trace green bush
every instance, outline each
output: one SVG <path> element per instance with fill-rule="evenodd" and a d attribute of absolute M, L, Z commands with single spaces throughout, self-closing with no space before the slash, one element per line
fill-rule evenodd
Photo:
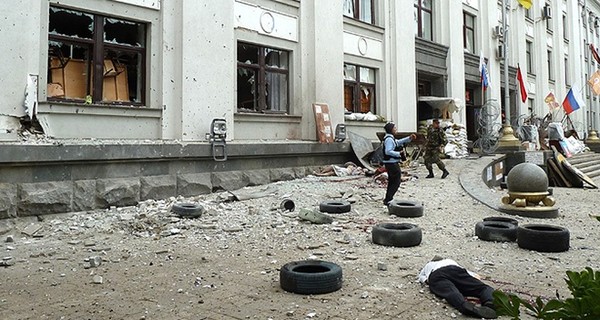
<path fill-rule="evenodd" d="M 533 302 L 529 302 L 513 294 L 507 294 L 501 291 L 496 290 L 493 295 L 498 315 L 505 315 L 509 316 L 514 320 L 520 319 L 520 315 L 521 307 L 525 307 L 533 316 L 539 319 L 562 319 L 566 320 L 583 319 L 595 320 L 600 319 L 600 271 L 595 272 L 589 267 L 580 272 L 566 271 L 567 277 L 565 280 L 573 297 L 564 300 L 556 299 L 551 299 L 545 302 L 539 297 Z"/>

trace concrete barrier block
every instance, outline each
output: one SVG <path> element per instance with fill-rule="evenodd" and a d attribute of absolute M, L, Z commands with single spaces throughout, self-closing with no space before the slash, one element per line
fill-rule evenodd
<path fill-rule="evenodd" d="M 140 177 L 141 189 L 140 196 L 141 200 L 156 199 L 166 199 L 173 196 L 177 196 L 177 180 L 176 176 L 172 175 L 162 175 L 158 176 Z"/>
<path fill-rule="evenodd" d="M 96 200 L 100 208 L 106 208 L 112 206 L 127 206 L 136 205 L 140 199 L 140 182 L 139 178 L 117 178 L 115 179 L 106 179 L 98 180 L 96 186 Z"/>
<path fill-rule="evenodd" d="M 71 212 L 72 208 L 73 187 L 71 181 L 65 181 L 63 182 L 52 182 L 28 183 L 18 184 L 18 194 L 17 215 L 22 216 L 40 215 L 47 214 Z"/>

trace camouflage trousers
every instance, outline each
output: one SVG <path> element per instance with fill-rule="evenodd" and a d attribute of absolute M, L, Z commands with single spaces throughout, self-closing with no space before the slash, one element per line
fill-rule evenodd
<path fill-rule="evenodd" d="M 445 165 L 440 158 L 440 153 L 439 149 L 426 149 L 424 155 L 424 163 L 426 167 L 429 171 L 433 169 L 432 164 L 434 164 L 434 162 L 441 171 L 445 170 Z"/>

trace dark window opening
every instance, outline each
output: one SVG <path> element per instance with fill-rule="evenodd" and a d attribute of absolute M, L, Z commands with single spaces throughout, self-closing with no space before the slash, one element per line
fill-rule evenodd
<path fill-rule="evenodd" d="M 237 112 L 285 113 L 288 112 L 289 99 L 288 95 L 289 89 L 289 51 L 282 50 L 244 43 L 238 43 L 237 58 Z"/>
<path fill-rule="evenodd" d="M 49 100 L 84 101 L 88 103 L 103 103 L 143 105 L 144 101 L 146 28 L 146 24 L 56 7 L 50 7 L 49 17 L 48 90 L 47 95 Z"/>

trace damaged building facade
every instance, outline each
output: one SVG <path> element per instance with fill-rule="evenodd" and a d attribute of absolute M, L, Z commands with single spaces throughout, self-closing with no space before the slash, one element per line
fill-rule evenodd
<path fill-rule="evenodd" d="M 3 42 L 12 44 L 1 49 L 8 62 L 1 67 L 12 76 L 6 79 L 0 103 L 0 124 L 4 140 L 12 139 L 20 117 L 36 115 L 46 135 L 57 138 L 173 139 L 204 142 L 213 118 L 223 118 L 228 124 L 228 140 L 317 140 L 312 103 L 328 103 L 332 125 L 343 123 L 350 130 L 374 139 L 384 120 L 394 120 L 402 131 L 415 131 L 419 121 L 432 115 L 419 113 L 419 96 L 451 97 L 461 101 L 459 112 L 450 116 L 458 123 L 472 124 L 482 101 L 479 66 L 480 51 L 486 57 L 491 83 L 485 98 L 502 101 L 505 85 L 499 54 L 502 1 L 455 0 L 451 1 L 394 1 L 372 0 L 306 1 L 283 0 L 225 1 L 94 0 L 38 1 L 28 0 L 14 4 L 1 23 Z M 545 95 L 552 91 L 559 100 L 575 82 L 584 84 L 591 70 L 586 44 L 598 39 L 597 1 L 558 0 L 534 1 L 532 9 L 526 10 L 515 1 L 509 1 L 509 87 L 512 117 L 532 111 L 545 114 Z M 587 93 L 589 109 L 573 115 L 588 128 L 597 128 L 598 102 Z M 517 103 L 515 75 L 518 62 L 525 76 L 530 99 L 524 104 Z M 371 114 L 370 121 L 345 119 L 344 113 Z M 30 93 L 29 102 L 23 96 Z"/>
<path fill-rule="evenodd" d="M 502 1 L 452 0 L 389 1 L 385 0 L 229 0 L 225 1 L 143 0 L 26 0 L 13 3 L 0 20 L 3 85 L 0 90 L 0 140 L 5 141 L 0 159 L 0 217 L 81 210 L 114 205 L 130 205 L 144 199 L 196 194 L 303 176 L 310 166 L 344 162 L 352 158 L 349 142 L 318 143 L 313 103 L 327 104 L 332 128 L 345 123 L 346 129 L 375 141 L 385 122 L 392 119 L 403 132 L 416 132 L 420 121 L 436 116 L 419 102 L 422 97 L 446 97 L 460 102 L 457 112 L 445 115 L 466 125 L 470 140 L 476 139 L 476 117 L 484 101 L 495 98 L 501 104 L 504 90 L 509 89 L 511 116 L 534 112 L 540 115 L 547 113 L 546 94 L 553 91 L 559 101 L 574 83 L 584 84 L 595 66 L 587 45 L 598 42 L 598 1 L 557 0 L 535 1 L 529 11 L 509 0 L 509 82 L 505 83 L 498 47 L 501 43 Z M 55 139 L 52 145 L 18 144 L 22 119 L 36 119 L 45 135 Z M 208 135 L 216 118 L 226 123 L 227 161 L 214 162 L 214 151 Z M 587 107 L 573 114 L 573 120 L 593 129 L 597 127 L 599 102 L 586 90 Z M 528 102 L 521 103 L 516 93 L 516 67 L 519 62 L 529 93 Z M 491 84 L 483 96 L 480 78 L 480 51 L 486 59 Z"/>

